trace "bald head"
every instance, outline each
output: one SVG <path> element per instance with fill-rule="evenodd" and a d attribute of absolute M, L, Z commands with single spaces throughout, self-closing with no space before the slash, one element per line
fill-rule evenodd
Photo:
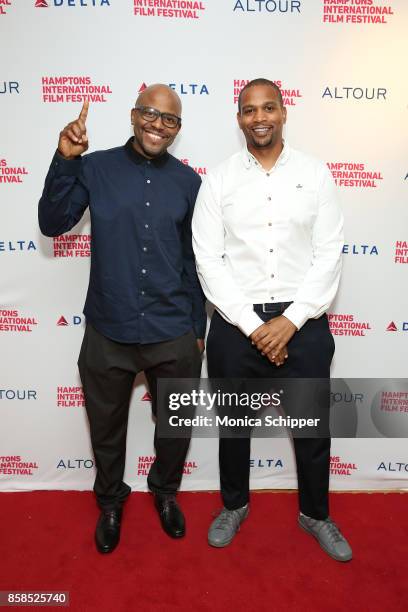
<path fill-rule="evenodd" d="M 142 105 L 157 108 L 163 112 L 167 112 L 181 117 L 182 106 L 180 98 L 175 91 L 165 84 L 154 84 L 149 86 L 143 91 L 139 95 L 136 101 L 136 105 Z"/>

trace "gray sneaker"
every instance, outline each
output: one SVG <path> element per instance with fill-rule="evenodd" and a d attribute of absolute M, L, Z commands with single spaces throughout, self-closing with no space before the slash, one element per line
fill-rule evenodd
<path fill-rule="evenodd" d="M 225 547 L 232 541 L 235 535 L 239 530 L 241 524 L 249 514 L 249 503 L 244 506 L 235 510 L 228 510 L 224 507 L 212 523 L 209 529 L 208 536 L 208 542 L 211 546 L 218 547 Z"/>
<path fill-rule="evenodd" d="M 322 520 L 316 520 L 300 513 L 298 520 L 300 527 L 317 539 L 321 547 L 333 558 L 338 561 L 345 562 L 352 559 L 352 550 L 347 541 L 344 537 L 335 523 L 329 518 Z"/>

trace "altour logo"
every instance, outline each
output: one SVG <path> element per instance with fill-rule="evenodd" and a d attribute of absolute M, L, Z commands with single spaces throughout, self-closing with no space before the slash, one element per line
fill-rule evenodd
<path fill-rule="evenodd" d="M 89 458 L 85 459 L 81 458 L 62 458 L 58 460 L 57 469 L 92 469 L 94 466 L 94 461 Z"/>
<path fill-rule="evenodd" d="M 327 166 L 331 172 L 336 184 L 341 187 L 362 188 L 376 188 L 378 185 L 377 181 L 383 180 L 383 177 L 380 171 L 375 171 L 367 170 L 364 163 L 346 162 L 327 162 Z"/>
<path fill-rule="evenodd" d="M 357 470 L 358 468 L 356 464 L 351 462 L 345 461 L 342 457 L 338 456 L 330 456 L 330 474 L 333 475 L 347 476 L 351 476 L 353 472 Z"/>
<path fill-rule="evenodd" d="M 387 24 L 387 17 L 394 14 L 392 8 L 389 4 L 385 4 L 376 0 L 323 0 L 323 23 L 330 23 L 367 24 Z"/>
<path fill-rule="evenodd" d="M 177 19 L 199 19 L 202 15 L 206 8 L 204 1 L 188 0 L 133 0 L 133 15 L 141 17 L 157 17 Z"/>
<path fill-rule="evenodd" d="M 280 13 L 295 13 L 299 14 L 301 11 L 301 0 L 233 0 L 233 12 L 237 11 L 253 13 L 269 13 L 273 14 Z"/>
<path fill-rule="evenodd" d="M 91 254 L 91 234 L 65 234 L 54 238 L 53 239 L 53 249 L 54 257 L 65 258 L 89 258 Z"/>
<path fill-rule="evenodd" d="M 355 100 L 359 101 L 364 100 L 374 100 L 372 101 L 386 100 L 387 92 L 387 88 L 377 87 L 364 87 L 342 86 L 326 86 L 322 94 L 322 98 L 326 100 Z"/>
<path fill-rule="evenodd" d="M 278 86 L 281 91 L 284 106 L 296 106 L 299 99 L 303 97 L 299 89 L 296 89 L 283 84 L 281 80 L 276 80 L 270 79 Z M 244 87 L 249 81 L 249 79 L 234 79 L 233 88 L 233 94 L 234 104 L 238 103 L 238 98 L 241 91 Z"/>
<path fill-rule="evenodd" d="M 369 322 L 363 322 L 355 320 L 354 314 L 346 314 L 328 313 L 328 320 L 331 333 L 336 336 L 365 336 L 367 331 L 371 330 L 371 326 Z"/>
<path fill-rule="evenodd" d="M 106 103 L 108 100 L 107 96 L 113 93 L 109 84 L 93 84 L 91 76 L 42 76 L 42 101 L 45 103 L 81 103 L 88 99 L 92 103 Z"/>
<path fill-rule="evenodd" d="M 20 83 L 17 81 L 0 81 L 0 94 L 12 94 L 16 93 L 18 94 L 21 92 L 19 91 Z"/>
<path fill-rule="evenodd" d="M 9 455 L 11 456 L 0 456 L 0 475 L 32 476 L 34 475 L 34 470 L 39 468 L 37 461 L 31 461 L 23 460 L 20 455 L 15 456 Z"/>
<path fill-rule="evenodd" d="M 20 401 L 25 400 L 37 400 L 37 391 L 32 389 L 0 389 L 0 400 L 7 400 L 11 401 L 16 400 Z"/>
<path fill-rule="evenodd" d="M 68 7 L 72 8 L 79 7 L 97 7 L 110 6 L 110 0 L 47 0 L 35 0 L 35 8 L 49 8 L 50 5 L 58 8 L 63 7 Z"/>
<path fill-rule="evenodd" d="M 407 241 L 403 241 L 397 240 L 395 244 L 395 252 L 394 263 L 399 264 L 408 264 L 408 243 Z"/>
<path fill-rule="evenodd" d="M 85 400 L 82 386 L 57 386 L 57 407 L 85 407 Z"/>
<path fill-rule="evenodd" d="M 377 468 L 377 471 L 396 472 L 408 472 L 408 463 L 402 462 L 381 462 Z"/>
<path fill-rule="evenodd" d="M 12 0 L 0 0 L 0 15 L 3 15 L 7 14 L 7 9 L 12 6 Z"/>
<path fill-rule="evenodd" d="M 23 166 L 17 166 L 9 165 L 6 159 L 0 159 L 0 184 L 11 183 L 23 183 L 24 179 L 22 178 L 28 175 L 27 169 Z"/>
<path fill-rule="evenodd" d="M 198 166 L 190 165 L 190 163 L 189 159 L 184 158 L 179 160 L 186 165 L 190 166 L 195 172 L 201 176 L 206 175 L 207 173 L 207 167 L 203 166 Z"/>
<path fill-rule="evenodd" d="M 149 472 L 151 466 L 155 460 L 155 456 L 139 456 L 137 466 L 137 476 L 148 476 Z M 194 470 L 198 468 L 198 463 L 194 460 L 184 462 L 183 475 L 188 476 L 192 474 Z"/>
<path fill-rule="evenodd" d="M 29 316 L 21 315 L 18 310 L 14 309 L 0 309 L 0 332 L 32 332 L 34 326 L 38 325 L 37 319 L 33 316 Z"/>

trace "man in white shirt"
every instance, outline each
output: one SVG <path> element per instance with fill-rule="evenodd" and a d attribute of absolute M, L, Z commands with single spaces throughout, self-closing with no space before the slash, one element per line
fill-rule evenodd
<path fill-rule="evenodd" d="M 193 243 L 199 277 L 205 294 L 215 307 L 207 343 L 208 370 L 210 378 L 317 378 L 329 381 L 334 344 L 325 313 L 337 291 L 340 276 L 343 239 L 343 218 L 336 200 L 334 183 L 325 164 L 289 147 L 282 137 L 286 114 L 279 88 L 268 79 L 256 79 L 245 86 L 239 97 L 237 120 L 246 140 L 246 147 L 229 158 L 208 175 L 199 192 L 193 219 Z M 330 448 L 330 437 L 296 438 L 294 443 L 297 466 L 300 511 L 299 525 L 316 538 L 324 550 L 338 562 L 352 559 L 351 548 L 329 516 L 328 499 Z M 230 543 L 249 512 L 250 437 L 220 437 L 219 455 L 221 490 L 224 508 L 210 527 L 208 538 L 211 545 L 222 548 Z M 323 420 L 329 413 L 328 394 L 320 408 Z"/>

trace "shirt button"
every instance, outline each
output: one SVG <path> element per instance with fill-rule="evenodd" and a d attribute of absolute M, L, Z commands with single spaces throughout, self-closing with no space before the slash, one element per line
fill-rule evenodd
<path fill-rule="evenodd" d="M 147 251 L 147 247 L 143 247 L 143 251 L 146 252 Z"/>
<path fill-rule="evenodd" d="M 143 312 L 140 313 L 142 317 L 146 314 Z"/>
<path fill-rule="evenodd" d="M 146 269 L 142 269 L 142 274 L 146 274 Z"/>
<path fill-rule="evenodd" d="M 272 226 L 272 222 L 270 222 L 269 221 L 268 226 Z"/>
<path fill-rule="evenodd" d="M 270 173 L 266 173 L 266 176 L 269 177 L 270 175 Z"/>
<path fill-rule="evenodd" d="M 275 275 L 273 274 L 271 274 L 271 278 L 274 278 Z"/>
<path fill-rule="evenodd" d="M 147 164 L 150 165 L 151 163 L 151 161 L 149 160 L 147 160 Z"/>
<path fill-rule="evenodd" d="M 274 298 L 272 295 L 270 298 L 273 302 Z"/>
<path fill-rule="evenodd" d="M 270 250 L 271 254 L 274 250 L 272 247 Z"/>
<path fill-rule="evenodd" d="M 146 223 L 144 227 L 147 229 L 149 228 L 149 225 L 147 224 Z"/>
<path fill-rule="evenodd" d="M 149 184 L 151 183 L 150 179 L 147 179 L 146 183 Z"/>
<path fill-rule="evenodd" d="M 271 201 L 271 196 L 269 196 L 267 197 L 268 201 Z"/>
<path fill-rule="evenodd" d="M 146 202 L 146 206 L 149 207 L 150 206 L 150 202 Z"/>
<path fill-rule="evenodd" d="M 141 292 L 141 295 L 145 295 L 145 291 L 143 289 Z"/>

